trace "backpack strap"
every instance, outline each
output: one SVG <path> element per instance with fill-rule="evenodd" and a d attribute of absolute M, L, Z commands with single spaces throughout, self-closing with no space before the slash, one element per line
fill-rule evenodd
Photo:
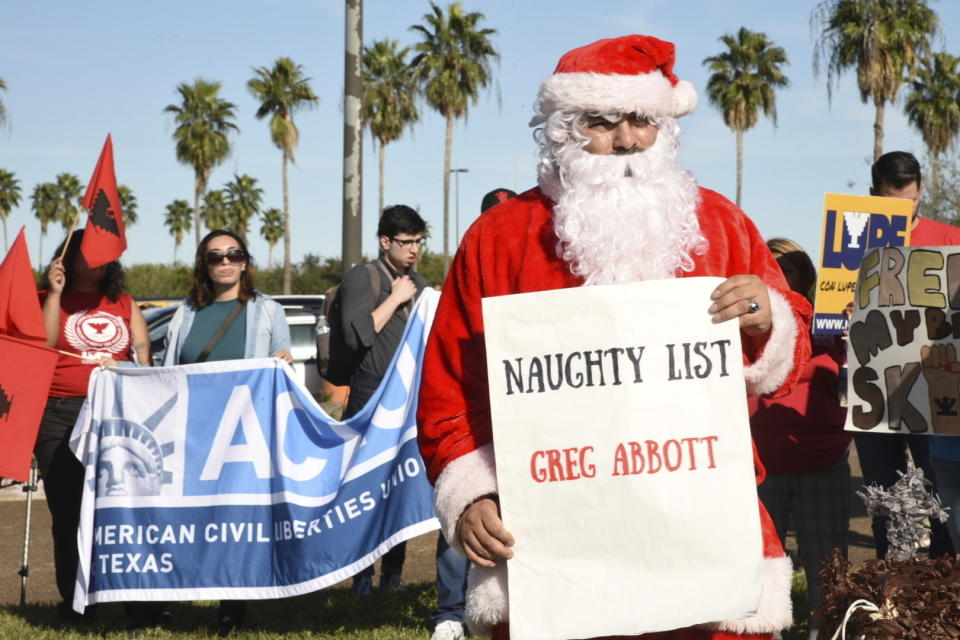
<path fill-rule="evenodd" d="M 370 278 L 373 301 L 373 309 L 376 309 L 381 286 L 381 281 L 380 279 L 383 268 L 380 264 L 379 259 L 374 263 L 365 263 L 365 266 L 368 272 Z"/>

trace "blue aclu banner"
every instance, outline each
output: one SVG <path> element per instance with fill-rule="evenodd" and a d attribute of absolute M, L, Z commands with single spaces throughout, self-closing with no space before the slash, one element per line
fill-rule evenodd
<path fill-rule="evenodd" d="M 90 603 L 133 600 L 254 599 L 296 595 L 323 588 L 356 574 L 398 543 L 437 528 L 431 491 L 417 447 L 415 417 L 423 351 L 439 293 L 426 289 L 417 304 L 386 376 L 366 407 L 348 421 L 337 421 L 328 416 L 292 377 L 289 365 L 273 359 L 216 362 L 165 368 L 109 369 L 92 374 L 87 400 L 72 437 L 73 448 L 87 469 L 78 541 L 81 558 L 73 607 L 80 612 Z"/>

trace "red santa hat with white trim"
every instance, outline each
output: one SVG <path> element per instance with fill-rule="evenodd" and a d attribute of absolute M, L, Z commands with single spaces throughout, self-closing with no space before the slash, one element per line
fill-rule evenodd
<path fill-rule="evenodd" d="M 537 106 L 538 116 L 531 122 L 532 126 L 541 124 L 550 113 L 563 108 L 603 113 L 636 113 L 653 117 L 663 116 L 678 117 L 691 113 L 697 106 L 697 92 L 691 83 L 679 79 L 673 71 L 675 60 L 675 46 L 671 43 L 646 35 L 629 35 L 617 38 L 604 39 L 570 51 L 561 57 L 553 74 L 543 82 L 538 95 Z"/>

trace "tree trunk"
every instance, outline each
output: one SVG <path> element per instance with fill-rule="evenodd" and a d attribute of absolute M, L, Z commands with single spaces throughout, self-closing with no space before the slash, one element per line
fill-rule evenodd
<path fill-rule="evenodd" d="M 175 243 L 173 255 L 173 266 L 176 267 L 177 263 L 177 256 L 178 244 L 179 244 L 175 239 Z"/>
<path fill-rule="evenodd" d="M 741 207 L 742 184 L 743 172 L 743 130 L 738 129 L 736 132 L 736 200 L 735 200 L 737 207 Z"/>
<path fill-rule="evenodd" d="M 449 269 L 450 264 L 449 241 L 449 201 L 452 140 L 454 119 L 452 115 L 447 115 L 446 124 L 444 165 L 443 198 L 443 255 L 444 259 L 443 263 L 444 267 L 443 273 L 445 277 Z"/>
<path fill-rule="evenodd" d="M 201 235 L 200 232 L 200 201 L 202 194 L 205 189 L 205 182 L 201 174 L 197 173 L 195 176 L 195 187 L 194 210 L 194 225 L 196 246 L 199 248 Z"/>
<path fill-rule="evenodd" d="M 385 145 L 381 142 L 379 142 L 378 154 L 379 176 L 379 200 L 378 217 L 382 216 L 385 204 L 384 201 L 384 186 L 385 180 L 384 176 L 385 162 Z"/>
<path fill-rule="evenodd" d="M 9 251 L 8 237 L 7 232 L 7 217 L 3 217 L 3 231 L 4 239 L 5 251 Z"/>
<path fill-rule="evenodd" d="M 874 126 L 874 142 L 873 161 L 876 162 L 883 153 L 883 141 L 884 129 L 883 125 L 885 106 L 883 101 L 875 102 L 876 108 L 876 112 Z"/>
<path fill-rule="evenodd" d="M 268 268 L 272 269 L 273 268 L 272 257 L 272 253 L 274 248 L 274 244 L 272 243 L 268 243 Z"/>
<path fill-rule="evenodd" d="M 42 228 L 39 236 L 38 245 L 38 252 L 37 256 L 38 262 L 38 271 L 43 272 L 42 253 L 42 247 L 43 237 L 45 232 Z"/>
<path fill-rule="evenodd" d="M 288 186 L 287 173 L 289 157 L 288 151 L 283 149 L 282 168 L 283 211 L 284 239 L 283 291 L 284 294 L 289 295 L 292 289 L 291 246 L 291 236 L 289 207 Z"/>

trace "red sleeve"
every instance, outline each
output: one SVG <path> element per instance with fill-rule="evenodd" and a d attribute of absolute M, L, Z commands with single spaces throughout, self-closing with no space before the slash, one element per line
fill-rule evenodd
<path fill-rule="evenodd" d="M 484 296 L 484 277 L 480 249 L 481 225 L 475 225 L 466 235 L 453 261 L 444 286 L 425 354 L 418 409 L 418 442 L 432 483 L 438 475 L 449 462 L 492 441 L 481 301 Z"/>

